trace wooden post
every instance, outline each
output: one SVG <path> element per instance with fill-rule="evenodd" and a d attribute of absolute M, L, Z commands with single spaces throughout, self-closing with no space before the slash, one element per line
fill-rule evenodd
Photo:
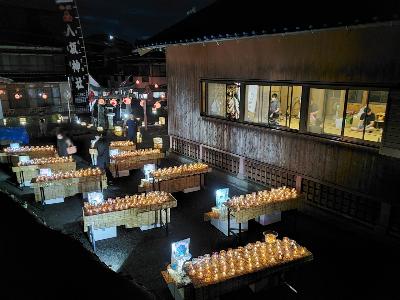
<path fill-rule="evenodd" d="M 199 157 L 198 161 L 201 162 L 203 161 L 203 146 L 204 145 L 200 144 L 199 149 Z"/>
<path fill-rule="evenodd" d="M 240 157 L 239 160 L 239 170 L 237 176 L 240 179 L 244 179 L 245 177 L 245 172 L 244 161 L 244 157 Z"/>
<path fill-rule="evenodd" d="M 147 99 L 144 99 L 144 107 L 143 105 L 144 113 L 144 119 L 145 127 L 145 131 L 147 131 Z"/>
<path fill-rule="evenodd" d="M 295 187 L 297 192 L 300 193 L 301 193 L 302 183 L 302 177 L 298 175 L 296 175 L 295 178 Z"/>

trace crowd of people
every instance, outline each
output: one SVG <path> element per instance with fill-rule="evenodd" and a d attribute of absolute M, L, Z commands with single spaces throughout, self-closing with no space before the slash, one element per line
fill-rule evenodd
<path fill-rule="evenodd" d="M 94 135 L 90 143 L 89 153 L 91 153 L 91 165 L 100 168 L 106 173 L 109 184 L 113 184 L 111 180 L 112 176 L 109 169 L 110 157 L 110 151 L 109 147 L 110 141 L 107 137 L 107 134 L 99 131 L 97 131 Z M 87 164 L 81 157 L 77 155 L 78 148 L 73 142 L 66 131 L 60 129 L 56 131 L 57 143 L 57 152 L 60 157 L 72 156 L 77 163 L 77 165 L 83 165 Z M 125 124 L 126 139 L 136 143 L 136 140 L 138 128 L 138 122 L 131 113 Z"/>

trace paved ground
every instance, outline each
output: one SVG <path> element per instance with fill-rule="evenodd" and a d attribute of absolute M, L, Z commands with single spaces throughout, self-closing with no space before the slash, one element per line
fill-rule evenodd
<path fill-rule="evenodd" d="M 326 220 L 299 213 L 290 212 L 283 215 L 281 222 L 268 226 L 262 226 L 254 221 L 249 223 L 249 233 L 245 235 L 244 242 L 262 239 L 262 232 L 268 228 L 276 229 L 281 237 L 286 235 L 295 239 L 313 252 L 315 258 L 314 262 L 299 270 L 299 275 L 295 282 L 290 282 L 299 292 L 297 299 L 397 299 L 397 276 L 392 275 L 397 271 L 398 255 L 400 248 L 398 243 L 384 244 L 375 241 L 368 236 L 356 233 L 350 225 L 347 229 L 342 229 Z M 188 194 L 179 193 L 174 194 L 178 201 L 178 207 L 171 210 L 171 220 L 168 237 L 163 228 L 148 230 L 118 228 L 118 238 L 98 242 L 96 255 L 112 269 L 123 274 L 128 274 L 136 281 L 143 284 L 158 295 L 162 299 L 172 299 L 161 277 L 160 273 L 170 261 L 170 243 L 190 236 L 191 240 L 190 250 L 193 256 L 197 256 L 237 245 L 236 241 L 225 236 L 215 228 L 203 220 L 203 213 L 209 211 L 214 204 L 215 190 L 222 187 L 229 187 L 231 196 L 253 191 L 261 187 L 251 186 L 245 191 L 228 184 L 218 172 L 214 172 L 208 176 L 206 188 L 201 191 Z M 23 199 L 27 200 L 29 209 L 43 219 L 50 227 L 72 236 L 81 242 L 85 248 L 92 250 L 85 233 L 83 233 L 81 212 L 82 202 L 81 197 L 71 197 L 61 204 L 50 205 L 42 207 L 32 202 L 32 194 L 21 192 L 4 181 L 7 177 L 7 170 L 0 174 L 0 186 L 16 193 Z M 264 299 L 268 297 L 279 299 L 293 299 L 297 297 L 289 288 L 284 286 L 254 294 L 246 288 L 232 295 L 227 295 L 222 299 L 242 299 L 246 297 L 253 299 Z M 116 179 L 113 186 L 106 190 L 106 196 L 115 196 L 135 193 L 139 182 L 143 175 L 139 169 L 127 177 Z M 162 165 L 179 164 L 175 161 L 166 159 Z"/>

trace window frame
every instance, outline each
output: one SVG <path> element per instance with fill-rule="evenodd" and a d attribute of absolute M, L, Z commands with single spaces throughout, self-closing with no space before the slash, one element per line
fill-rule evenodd
<path fill-rule="evenodd" d="M 359 90 L 376 91 L 384 91 L 388 92 L 387 100 L 385 110 L 385 115 L 387 115 L 391 100 L 390 96 L 392 87 L 386 85 L 376 86 L 378 85 L 369 86 L 365 84 L 352 83 L 354 84 L 311 82 L 289 81 L 248 80 L 225 78 L 221 79 L 199 78 L 200 116 L 215 119 L 222 120 L 228 122 L 265 128 L 269 130 L 277 130 L 287 132 L 298 133 L 302 135 L 311 136 L 337 142 L 349 143 L 357 145 L 379 148 L 381 146 L 386 127 L 384 125 L 381 142 L 377 142 L 368 140 L 364 140 L 365 125 L 363 132 L 363 139 L 360 139 L 344 136 L 345 122 L 345 118 L 348 102 L 348 92 L 355 89 Z M 289 119 L 288 126 L 274 125 L 269 124 L 269 114 L 267 123 L 260 123 L 245 121 L 244 115 L 245 115 L 246 85 L 273 86 L 287 86 L 292 88 L 290 92 L 290 112 L 292 108 L 293 86 L 301 86 L 301 97 L 300 112 L 299 129 L 290 128 L 290 124 L 291 120 Z M 342 122 L 341 135 L 337 135 L 322 133 L 313 133 L 308 131 L 309 104 L 310 88 L 338 90 L 345 90 L 345 99 L 342 117 Z M 208 83 L 213 83 L 230 84 L 235 82 L 239 82 L 241 87 L 240 92 L 240 116 L 239 120 L 230 120 L 226 117 L 216 116 L 208 114 Z M 271 87 L 269 93 L 269 105 L 271 100 Z M 204 95 L 202 88 L 204 82 L 205 88 Z M 369 93 L 368 98 L 367 105 L 369 105 Z"/>

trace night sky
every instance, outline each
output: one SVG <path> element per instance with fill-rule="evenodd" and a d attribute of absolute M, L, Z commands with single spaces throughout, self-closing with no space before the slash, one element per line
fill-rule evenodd
<path fill-rule="evenodd" d="M 198 10 L 215 1 L 211 0 L 144 0 L 140 1 L 136 0 L 76 0 L 82 23 L 83 32 L 85 36 L 102 33 L 111 34 L 128 41 L 132 42 L 136 39 L 146 39 L 181 20 L 186 16 L 186 12 L 195 6 Z"/>

